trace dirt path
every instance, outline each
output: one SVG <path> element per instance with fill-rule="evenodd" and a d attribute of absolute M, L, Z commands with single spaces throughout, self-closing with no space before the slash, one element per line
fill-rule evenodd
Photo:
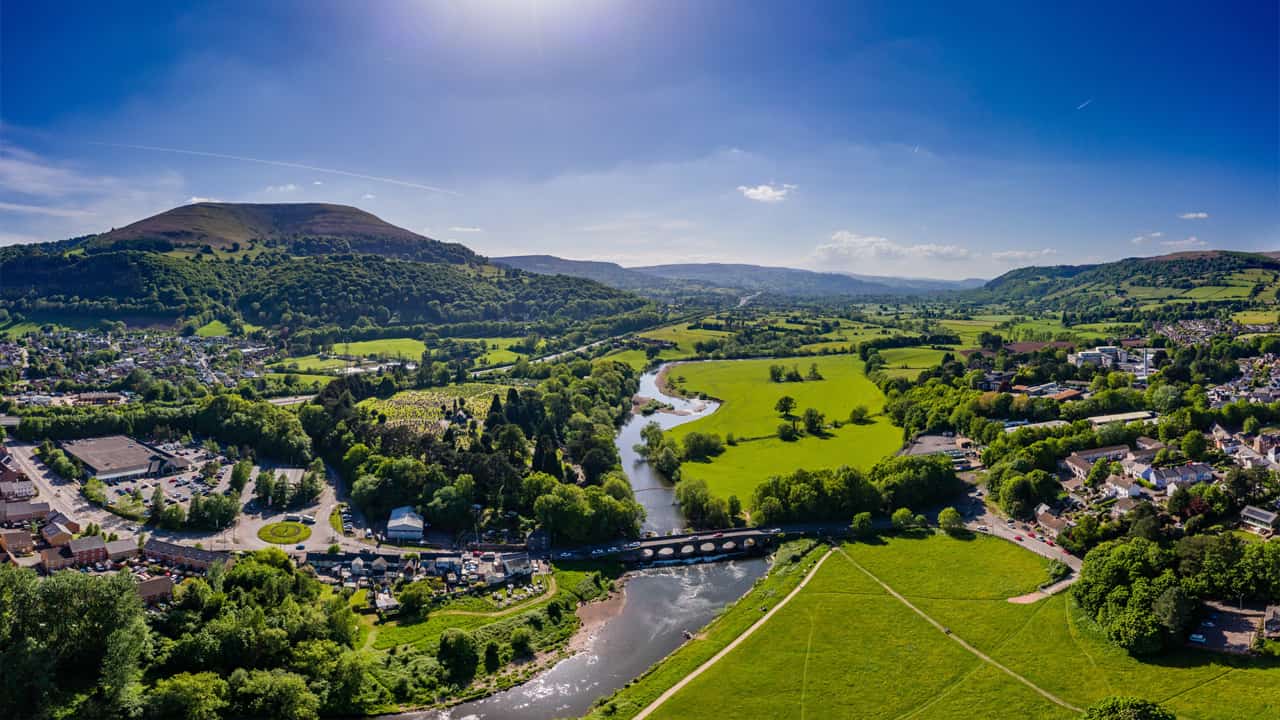
<path fill-rule="evenodd" d="M 1077 707 L 1036 685 L 1026 678 L 1000 663 L 954 634 L 947 628 L 911 603 L 908 599 L 889 586 L 847 554 L 840 548 L 835 549 L 854 566 L 878 584 L 887 592 L 937 629 L 942 632 L 972 654 L 1027 686 L 1042 696 L 1058 705 L 1077 713 L 1084 712 L 1081 708 Z"/>
<path fill-rule="evenodd" d="M 659 707 L 693 680 L 713 666 L 761 627 L 779 610 L 788 604 L 808 583 L 831 554 L 829 549 L 791 592 L 740 635 L 714 655 L 666 691 L 633 717 L 633 720 L 643 720 L 656 711 Z"/>

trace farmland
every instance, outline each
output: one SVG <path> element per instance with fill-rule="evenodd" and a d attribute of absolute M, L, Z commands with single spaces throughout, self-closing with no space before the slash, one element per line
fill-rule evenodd
<path fill-rule="evenodd" d="M 885 401 L 882 393 L 863 373 L 857 356 L 833 355 L 798 360 L 802 373 L 815 363 L 824 379 L 789 383 L 772 383 L 767 368 L 778 360 L 719 361 L 674 366 L 668 378 L 677 381 L 686 394 L 704 393 L 725 402 L 714 414 L 673 429 L 673 437 L 682 438 L 692 431 L 736 436 L 737 445 L 727 446 L 724 453 L 707 463 L 689 462 L 682 467 L 682 477 L 704 479 L 714 495 L 736 495 L 747 504 L 756 485 L 771 476 L 788 473 L 798 468 L 814 469 L 847 465 L 864 468 L 897 450 L 901 443 L 901 431 L 879 415 Z M 782 419 L 773 407 L 783 394 L 797 399 L 797 414 L 811 407 L 825 413 L 829 420 L 846 420 L 854 406 L 864 405 L 872 412 L 872 421 L 861 425 L 845 424 L 839 428 L 830 428 L 827 437 L 806 436 L 788 443 L 775 436 Z"/>
<path fill-rule="evenodd" d="M 505 396 L 509 386 L 493 384 L 472 382 L 435 389 L 402 391 L 388 398 L 371 398 L 362 402 L 361 406 L 386 417 L 389 423 L 420 424 L 424 425 L 438 421 L 444 417 L 442 408 L 452 405 L 455 400 L 461 400 L 471 415 L 483 418 L 491 403 L 493 395 Z"/>
<path fill-rule="evenodd" d="M 1072 718 L 1078 716 L 966 650 L 956 639 L 963 640 L 1065 704 L 1080 708 L 1110 694 L 1134 694 L 1164 703 L 1182 718 L 1201 720 L 1275 716 L 1280 707 L 1280 666 L 1190 651 L 1163 656 L 1158 663 L 1142 663 L 1110 644 L 1064 593 L 1029 605 L 1010 604 L 1005 599 L 1029 590 L 1045 579 L 1044 561 L 1008 542 L 982 536 L 964 541 L 939 535 L 895 537 L 872 544 L 847 545 L 832 555 L 805 588 L 766 625 L 658 708 L 652 717 L 670 719 L 703 717 L 704 708 L 715 707 L 726 717 L 772 717 L 947 718 L 994 717 Z M 881 587 L 867 571 L 953 633 L 950 638 Z M 910 668 L 910 682 L 903 682 L 903 670 Z M 1230 696 L 1230 705 L 1215 701 Z"/>
<path fill-rule="evenodd" d="M 880 356 L 884 359 L 886 364 L 881 371 L 892 377 L 904 377 L 914 380 L 919 374 L 923 370 L 939 365 L 948 351 L 931 348 L 919 347 L 910 347 L 906 348 L 891 348 L 880 351 Z"/>
<path fill-rule="evenodd" d="M 722 331 L 690 328 L 688 323 L 668 326 L 641 333 L 640 337 L 669 342 L 676 345 L 676 357 L 692 356 L 695 352 L 695 345 L 698 341 L 728 337 L 729 333 Z"/>

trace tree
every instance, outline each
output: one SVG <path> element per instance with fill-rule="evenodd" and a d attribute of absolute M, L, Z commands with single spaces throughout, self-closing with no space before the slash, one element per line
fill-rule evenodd
<path fill-rule="evenodd" d="M 1084 720 L 1177 720 L 1175 714 L 1156 703 L 1135 697 L 1124 697 L 1113 696 L 1104 699 L 1094 704 L 1087 709 L 1084 716 Z"/>
<path fill-rule="evenodd" d="M 251 670 L 237 669 L 231 676 L 229 682 L 236 714 L 244 716 L 278 718 L 284 720 L 309 720 L 318 717 L 319 701 L 308 687 L 305 679 L 297 674 L 281 670 Z"/>
<path fill-rule="evenodd" d="M 807 432 L 812 435 L 822 435 L 825 423 L 825 418 L 824 414 L 814 408 L 807 408 L 803 414 L 803 421 Z"/>
<path fill-rule="evenodd" d="M 242 459 L 236 463 L 233 467 L 230 479 L 230 487 L 234 489 L 237 494 L 241 492 L 248 483 L 252 473 L 253 462 L 247 459 Z"/>
<path fill-rule="evenodd" d="M 855 514 L 850 525 L 850 532 L 851 536 L 857 539 L 862 539 L 870 536 L 874 530 L 873 519 L 870 512 L 863 512 Z"/>
<path fill-rule="evenodd" d="M 909 508 L 903 507 L 894 511 L 891 516 L 891 523 L 895 529 L 901 531 L 913 528 L 915 522 L 914 515 Z"/>
<path fill-rule="evenodd" d="M 823 378 L 816 363 L 811 363 L 811 364 L 806 377 L 807 380 L 815 381 L 822 380 Z"/>
<path fill-rule="evenodd" d="M 519 627 L 511 633 L 510 641 L 513 652 L 519 656 L 527 656 L 532 654 L 532 635 L 530 631 L 527 627 Z"/>
<path fill-rule="evenodd" d="M 859 425 L 867 423 L 870 417 L 870 412 L 867 406 L 863 405 L 857 405 L 850 412 L 849 419 L 850 423 Z"/>
<path fill-rule="evenodd" d="M 964 530 L 964 520 L 960 513 L 953 507 L 948 506 L 941 510 L 938 517 L 939 527 L 949 534 L 955 534 Z"/>
<path fill-rule="evenodd" d="M 783 423 L 778 426 L 777 433 L 778 436 L 781 440 L 789 442 L 797 440 L 799 438 L 799 434 L 794 425 L 787 423 Z"/>
<path fill-rule="evenodd" d="M 1207 448 L 1207 444 L 1204 436 L 1200 431 L 1191 430 L 1182 438 L 1180 446 L 1184 454 L 1193 460 L 1198 460 L 1202 459 Z"/>
<path fill-rule="evenodd" d="M 171 718 L 182 718 L 186 720 L 219 720 L 222 710 L 228 706 L 228 687 L 226 681 L 213 672 L 189 673 L 183 672 L 168 678 L 160 678 L 148 694 L 146 708 L 148 717 L 163 720 Z"/>
<path fill-rule="evenodd" d="M 271 504 L 272 497 L 276 494 L 275 485 L 275 476 L 273 472 L 266 469 L 261 469 L 255 480 L 254 495 L 259 504 L 265 507 Z"/>
<path fill-rule="evenodd" d="M 474 638 L 468 633 L 456 628 L 448 628 L 440 636 L 437 659 L 446 670 L 452 682 L 456 684 L 466 684 L 474 675 L 478 666 L 479 657 Z"/>
<path fill-rule="evenodd" d="M 1250 416 L 1245 419 L 1242 426 L 1242 430 L 1245 434 L 1252 435 L 1256 435 L 1263 426 L 1256 416 Z"/>
<path fill-rule="evenodd" d="M 791 413 L 795 408 L 797 404 L 795 398 L 784 395 L 777 400 L 774 410 L 778 412 L 780 416 L 786 419 L 792 419 Z"/>

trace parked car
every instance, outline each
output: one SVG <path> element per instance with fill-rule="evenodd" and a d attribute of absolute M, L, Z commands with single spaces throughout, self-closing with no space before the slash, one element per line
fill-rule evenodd
<path fill-rule="evenodd" d="M 1206 639 L 1204 635 L 1197 633 L 1190 636 L 1190 641 L 1195 643 L 1202 644 L 1206 643 Z"/>

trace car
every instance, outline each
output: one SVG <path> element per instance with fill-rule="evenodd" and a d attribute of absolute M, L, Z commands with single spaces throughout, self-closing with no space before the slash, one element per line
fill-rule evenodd
<path fill-rule="evenodd" d="M 717 532 L 711 537 L 719 539 L 720 538 L 724 537 L 724 533 L 722 532 Z"/>
<path fill-rule="evenodd" d="M 294 547 L 298 550 L 305 550 L 305 544 L 299 544 Z"/>
<path fill-rule="evenodd" d="M 1206 639 L 1204 635 L 1197 633 L 1190 636 L 1190 641 L 1195 643 L 1202 644 L 1206 643 Z"/>
<path fill-rule="evenodd" d="M 1070 554 L 1068 550 L 1065 548 L 1061 548 L 1061 552 L 1065 555 L 1069 555 Z"/>
<path fill-rule="evenodd" d="M 1015 521 L 1013 519 L 1009 519 L 1005 522 L 1008 526 L 1012 527 L 1015 525 Z"/>
<path fill-rule="evenodd" d="M 1015 535 L 1013 539 L 1020 542 L 1024 539 L 1022 535 Z"/>
<path fill-rule="evenodd" d="M 1215 628 L 1216 624 L 1212 621 L 1207 620 L 1201 623 L 1201 627 L 1208 628 Z"/>
<path fill-rule="evenodd" d="M 1045 541 L 1048 545 L 1053 546 L 1055 546 L 1055 543 L 1051 540 L 1046 539 Z"/>

